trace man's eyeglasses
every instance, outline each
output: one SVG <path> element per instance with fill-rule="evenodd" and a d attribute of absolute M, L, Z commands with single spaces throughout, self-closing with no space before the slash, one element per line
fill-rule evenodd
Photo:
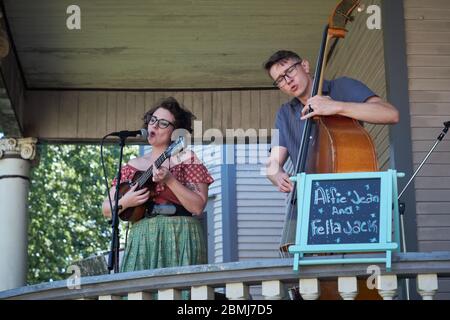
<path fill-rule="evenodd" d="M 285 73 L 279 76 L 273 83 L 273 85 L 278 87 L 280 88 L 286 85 L 287 81 L 286 77 L 287 77 L 291 79 L 297 74 L 298 68 L 297 70 L 297 65 L 301 64 L 301 62 L 296 62 L 298 63 L 295 63 L 287 69 L 286 69 Z"/>
<path fill-rule="evenodd" d="M 159 119 L 155 116 L 152 115 L 149 120 L 148 123 L 151 125 L 155 125 L 153 124 L 157 123 L 157 125 L 160 129 L 164 129 L 171 125 L 174 127 L 175 127 L 175 125 L 169 121 L 164 119 Z"/>

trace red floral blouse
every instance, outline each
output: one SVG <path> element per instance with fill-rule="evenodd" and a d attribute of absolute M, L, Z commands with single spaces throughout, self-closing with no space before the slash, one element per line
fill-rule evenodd
<path fill-rule="evenodd" d="M 173 176 L 173 177 L 184 185 L 191 183 L 205 183 L 209 185 L 214 182 L 214 180 L 204 165 L 197 160 L 193 154 L 190 161 L 180 163 L 168 169 Z M 155 190 L 156 192 L 156 196 L 154 202 L 158 204 L 169 203 L 181 204 L 175 194 L 163 183 L 157 183 Z M 128 164 L 127 164 L 121 168 L 121 183 L 132 180 L 135 174 L 135 173 L 140 170 Z M 115 177 L 111 186 L 115 186 L 117 182 Z"/>

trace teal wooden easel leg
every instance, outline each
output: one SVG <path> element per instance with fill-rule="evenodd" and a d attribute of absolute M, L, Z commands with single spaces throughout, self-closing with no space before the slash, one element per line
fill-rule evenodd
<path fill-rule="evenodd" d="M 300 254 L 299 253 L 295 253 L 294 256 L 293 271 L 298 272 L 299 270 L 299 258 Z"/>
<path fill-rule="evenodd" d="M 398 244 L 397 252 L 401 252 L 400 235 L 400 220 L 399 222 L 400 217 L 398 197 L 398 185 L 397 178 L 405 177 L 404 173 L 397 173 L 394 169 L 393 171 L 392 177 L 393 189 L 393 206 L 394 228 L 394 239 L 397 244 Z"/>
<path fill-rule="evenodd" d="M 390 250 L 386 251 L 386 271 L 389 272 L 391 271 L 392 261 L 392 252 L 393 251 Z"/>
<path fill-rule="evenodd" d="M 302 253 L 294 253 L 293 272 L 299 272 L 301 262 L 299 261 L 303 258 L 304 254 Z"/>

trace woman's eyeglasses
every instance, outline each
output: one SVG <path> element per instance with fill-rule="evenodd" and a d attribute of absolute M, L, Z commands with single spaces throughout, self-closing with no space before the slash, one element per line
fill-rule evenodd
<path fill-rule="evenodd" d="M 153 124 L 157 123 L 157 125 L 160 129 L 164 129 L 171 125 L 175 128 L 175 125 L 169 121 L 164 119 L 159 119 L 155 116 L 152 115 L 148 122 L 151 125 L 155 125 Z"/>

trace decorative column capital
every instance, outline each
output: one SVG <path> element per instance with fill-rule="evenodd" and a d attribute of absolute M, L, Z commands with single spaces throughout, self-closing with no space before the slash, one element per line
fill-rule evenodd
<path fill-rule="evenodd" d="M 4 138 L 0 139 L 0 159 L 5 158 L 21 158 L 25 160 L 34 160 L 36 157 L 36 145 L 38 140 L 35 138 L 30 137 L 26 138 Z"/>

